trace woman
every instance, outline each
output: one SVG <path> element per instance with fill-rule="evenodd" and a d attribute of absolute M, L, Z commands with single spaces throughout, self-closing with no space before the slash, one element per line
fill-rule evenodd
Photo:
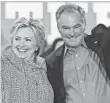
<path fill-rule="evenodd" d="M 20 18 L 13 23 L 11 30 L 11 35 L 12 33 L 11 40 L 11 46 L 6 48 L 3 54 L 2 55 L 1 63 L 2 69 L 1 73 L 2 75 L 2 102 L 5 103 L 53 103 L 53 90 L 47 78 L 46 69 L 46 64 L 44 59 L 38 56 L 41 48 L 44 41 L 44 31 L 42 26 L 39 21 L 28 20 L 25 18 Z"/>

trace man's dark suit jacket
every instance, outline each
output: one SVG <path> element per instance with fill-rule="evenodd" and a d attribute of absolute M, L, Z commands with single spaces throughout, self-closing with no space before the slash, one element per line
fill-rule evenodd
<path fill-rule="evenodd" d="M 107 69 L 106 70 L 107 74 L 110 80 L 110 37 L 109 40 L 108 40 L 103 48 L 102 52 L 104 55 L 105 64 Z"/>
<path fill-rule="evenodd" d="M 91 33 L 93 34 L 87 36 L 85 39 L 87 46 L 91 49 L 97 53 L 100 58 L 101 61 L 105 69 L 105 71 L 106 71 L 109 78 L 110 80 L 110 55 L 109 57 L 110 53 L 109 51 L 110 47 L 110 28 L 109 27 L 107 28 L 104 24 L 100 24 L 98 25 L 92 29 Z"/>
<path fill-rule="evenodd" d="M 54 94 L 54 103 L 65 103 L 65 91 L 63 77 L 63 59 L 64 49 L 64 45 L 62 46 L 55 51 L 50 54 L 50 55 L 45 58 L 46 59 L 47 67 L 47 75 L 50 82 L 53 88 Z"/>
<path fill-rule="evenodd" d="M 55 95 L 54 99 L 54 103 L 65 103 L 65 95 L 66 97 L 65 92 L 64 84 L 63 75 L 63 60 L 64 50 L 65 46 L 64 45 L 62 46 L 55 51 L 50 54 L 50 55 L 45 58 L 46 59 L 47 67 L 47 75 L 50 82 L 52 86 L 54 93 L 54 97 Z"/>

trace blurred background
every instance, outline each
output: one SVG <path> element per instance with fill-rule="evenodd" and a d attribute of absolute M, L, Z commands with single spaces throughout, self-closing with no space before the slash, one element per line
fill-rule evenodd
<path fill-rule="evenodd" d="M 91 33 L 91 29 L 97 25 L 97 24 L 101 23 L 107 26 L 110 26 L 110 3 L 109 1 L 105 2 L 104 1 L 99 2 L 93 1 L 83 1 L 79 2 L 79 1 L 60 2 L 56 1 L 52 2 L 44 1 L 40 2 L 35 1 L 31 2 L 27 1 L 21 2 L 22 1 L 17 2 L 11 1 L 1 1 L 1 49 L 2 49 L 6 46 L 10 44 L 10 29 L 12 22 L 16 19 L 20 17 L 24 17 L 28 18 L 37 19 L 41 21 L 45 28 L 46 38 L 45 44 L 43 50 L 44 51 L 46 51 L 48 48 L 51 52 L 52 51 L 57 48 L 61 45 L 63 44 L 63 42 L 60 38 L 60 35 L 57 29 L 55 14 L 55 13 L 59 6 L 60 6 L 63 4 L 67 4 L 71 3 L 80 5 L 81 7 L 85 9 L 86 13 L 86 17 L 87 23 L 86 33 L 90 35 Z"/>

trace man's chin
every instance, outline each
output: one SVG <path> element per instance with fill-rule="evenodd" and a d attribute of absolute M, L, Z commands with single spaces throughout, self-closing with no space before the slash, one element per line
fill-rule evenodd
<path fill-rule="evenodd" d="M 76 48 L 80 46 L 82 44 L 73 44 L 75 45 L 71 44 L 67 44 L 67 47 L 74 48 Z"/>

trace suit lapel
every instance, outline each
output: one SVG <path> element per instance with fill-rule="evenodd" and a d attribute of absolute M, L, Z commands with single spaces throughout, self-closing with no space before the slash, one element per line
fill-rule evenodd
<path fill-rule="evenodd" d="M 63 76 L 63 60 L 64 50 L 65 46 L 63 44 L 56 52 L 56 64 L 57 64 L 59 68 L 56 68 L 59 70 L 60 68 L 60 71 L 62 75 L 60 76 Z"/>
<path fill-rule="evenodd" d="M 60 84 L 59 86 L 60 86 L 60 92 L 63 98 L 65 94 L 65 89 L 64 89 L 64 80 L 63 80 L 63 56 L 64 56 L 64 48 L 66 47 L 63 45 L 56 51 L 56 62 L 55 65 L 57 65 L 57 68 L 56 69 L 57 69 L 57 73 L 60 73 L 58 74 L 59 75 L 59 84 Z M 56 66 L 55 67 L 56 67 Z"/>

